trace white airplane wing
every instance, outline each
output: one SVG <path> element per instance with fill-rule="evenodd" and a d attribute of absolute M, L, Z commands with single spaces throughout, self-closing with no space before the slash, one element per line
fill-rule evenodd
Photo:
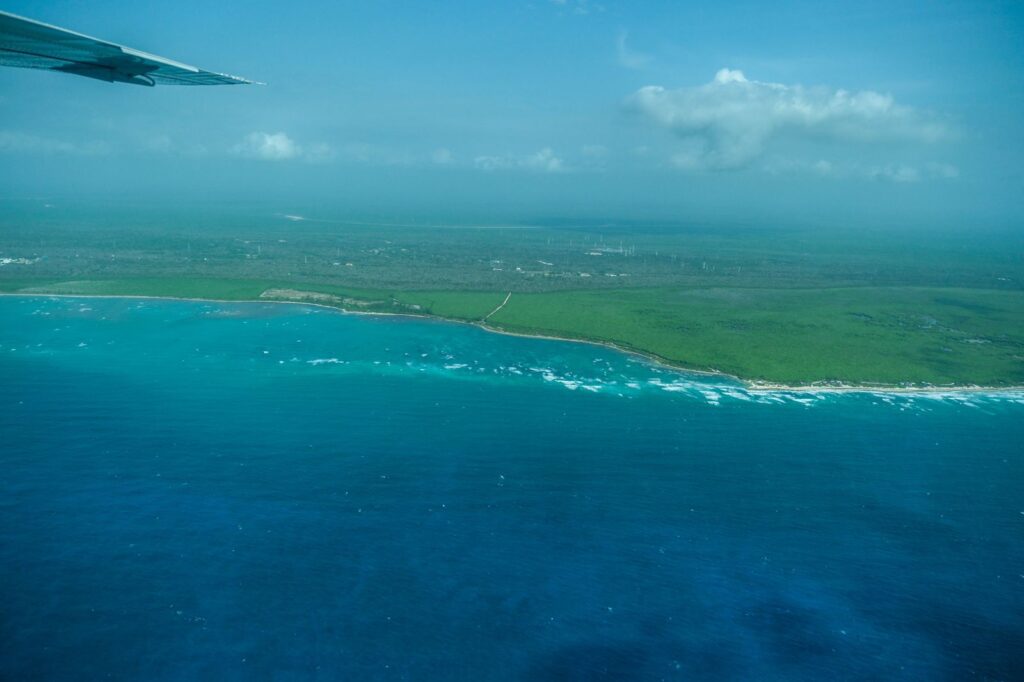
<path fill-rule="evenodd" d="M 207 71 L 185 64 L 47 24 L 0 11 L 0 65 L 49 70 L 74 74 L 111 82 L 121 82 L 149 86 L 158 84 L 193 85 L 253 84 L 249 79 Z"/>

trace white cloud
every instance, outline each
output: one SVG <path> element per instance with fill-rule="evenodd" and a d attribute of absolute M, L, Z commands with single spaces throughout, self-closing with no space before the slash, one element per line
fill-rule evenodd
<path fill-rule="evenodd" d="M 863 174 L 872 179 L 885 180 L 900 183 L 915 183 L 927 179 L 954 180 L 959 177 L 959 168 L 947 163 L 929 163 L 922 167 L 918 167 L 904 164 L 894 164 L 878 167 L 868 168 Z"/>
<path fill-rule="evenodd" d="M 525 158 L 522 165 L 527 168 L 545 172 L 560 172 L 566 169 L 562 159 L 556 156 L 551 148 L 544 148 L 536 153 Z"/>
<path fill-rule="evenodd" d="M 527 170 L 548 173 L 556 173 L 568 170 L 563 160 L 557 156 L 551 148 L 544 148 L 534 154 L 522 156 L 511 155 L 497 156 L 479 156 L 474 159 L 474 165 L 478 168 L 488 171 L 503 170 Z"/>
<path fill-rule="evenodd" d="M 897 183 L 915 183 L 921 181 L 921 174 L 916 167 L 900 164 L 892 164 L 884 166 L 868 168 L 866 173 L 868 178 L 889 181 Z"/>
<path fill-rule="evenodd" d="M 649 55 L 633 51 L 627 46 L 628 32 L 623 30 L 617 35 L 616 44 L 616 53 L 619 64 L 625 68 L 636 69 L 640 69 L 647 65 L 653 58 Z"/>
<path fill-rule="evenodd" d="M 761 155 L 770 141 L 782 135 L 800 136 L 808 140 L 823 139 L 860 142 L 875 141 L 903 141 L 929 143 L 951 136 L 949 128 L 936 119 L 910 107 L 897 104 L 891 96 L 871 91 L 856 92 L 751 81 L 739 70 L 721 69 L 711 82 L 700 86 L 671 90 L 658 86 L 643 87 L 628 98 L 628 105 L 656 124 L 677 134 L 683 141 L 683 146 L 672 158 L 672 164 L 689 169 L 728 169 L 744 167 Z"/>
<path fill-rule="evenodd" d="M 446 148 L 438 148 L 431 154 L 431 159 L 435 164 L 442 165 L 447 165 L 454 162 L 454 157 L 451 151 Z"/>
<path fill-rule="evenodd" d="M 249 133 L 242 141 L 231 148 L 231 152 L 236 155 L 247 158 L 271 161 L 277 161 L 300 160 L 311 163 L 325 163 L 331 161 L 337 156 L 333 147 L 325 143 L 316 143 L 305 145 L 301 145 L 284 132 L 269 133 L 260 131 Z"/>
<path fill-rule="evenodd" d="M 265 160 L 279 161 L 293 159 L 299 157 L 303 149 L 286 134 L 282 132 L 273 133 L 259 132 L 252 132 L 241 142 L 233 147 L 232 151 L 240 156 Z"/>
<path fill-rule="evenodd" d="M 474 159 L 474 165 L 478 168 L 488 171 L 501 170 L 517 167 L 518 163 L 514 157 L 508 156 L 479 156 Z"/>
<path fill-rule="evenodd" d="M 959 177 L 959 170 L 956 166 L 946 163 L 928 163 L 921 166 L 904 163 L 895 163 L 876 165 L 866 165 L 858 163 L 836 162 L 822 159 L 812 162 L 788 158 L 775 158 L 765 163 L 762 167 L 764 171 L 774 175 L 795 173 L 810 174 L 836 179 L 862 179 L 891 182 L 901 184 L 917 183 L 926 180 L 953 180 Z"/>
<path fill-rule="evenodd" d="M 824 159 L 820 159 L 811 165 L 813 171 L 821 175 L 829 175 L 833 173 L 833 163 Z"/>

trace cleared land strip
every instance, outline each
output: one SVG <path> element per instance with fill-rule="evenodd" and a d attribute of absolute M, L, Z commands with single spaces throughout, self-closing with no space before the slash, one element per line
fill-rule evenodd
<path fill-rule="evenodd" d="M 502 303 L 484 317 L 482 321 L 486 321 L 492 316 L 498 312 L 507 304 L 511 297 L 512 293 L 510 290 L 505 298 Z"/>

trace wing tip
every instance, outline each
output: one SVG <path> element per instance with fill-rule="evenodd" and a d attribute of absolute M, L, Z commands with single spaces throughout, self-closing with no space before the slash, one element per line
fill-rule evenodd
<path fill-rule="evenodd" d="M 260 82 L 229 74 L 203 70 L 198 70 L 193 74 L 181 75 L 169 73 L 152 72 L 148 75 L 154 78 L 160 85 L 197 86 L 242 85 L 266 85 L 266 83 Z"/>
<path fill-rule="evenodd" d="M 266 82 L 257 81 L 230 74 L 215 72 L 209 72 L 216 76 L 217 76 L 228 80 L 223 84 L 234 85 L 266 85 Z"/>

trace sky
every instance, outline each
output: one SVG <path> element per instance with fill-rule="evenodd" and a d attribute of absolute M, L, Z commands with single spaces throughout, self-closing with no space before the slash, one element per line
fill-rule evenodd
<path fill-rule="evenodd" d="M 532 0 L 520 2 L 363 2 L 31 1 L 10 0 L 2 9 L 204 68 L 266 82 L 260 86 L 147 88 L 22 69 L 0 68 L 0 198 L 104 198 L 180 202 L 274 202 L 302 211 L 503 221 L 548 219 L 808 222 L 845 225 L 1022 224 L 1024 210 L 1024 5 L 1010 2 L 657 2 L 602 0 Z"/>

